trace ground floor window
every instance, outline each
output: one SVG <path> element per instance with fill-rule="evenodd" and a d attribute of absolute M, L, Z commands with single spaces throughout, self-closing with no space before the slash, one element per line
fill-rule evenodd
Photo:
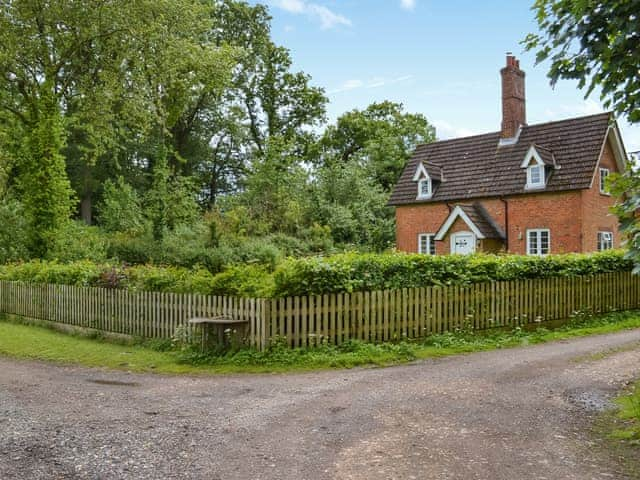
<path fill-rule="evenodd" d="M 613 248 L 613 236 L 612 232 L 597 232 L 597 247 L 598 251 L 608 250 Z"/>
<path fill-rule="evenodd" d="M 425 234 L 419 234 L 418 239 L 418 252 L 422 254 L 426 254 L 435 255 L 436 251 L 435 250 L 435 234 L 423 233 Z"/>
<path fill-rule="evenodd" d="M 549 229 L 531 229 L 527 231 L 527 255 L 547 255 L 550 251 L 550 233 Z"/>

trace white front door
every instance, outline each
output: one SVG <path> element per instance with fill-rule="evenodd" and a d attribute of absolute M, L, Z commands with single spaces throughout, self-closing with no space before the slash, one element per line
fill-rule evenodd
<path fill-rule="evenodd" d="M 471 254 L 475 252 L 476 248 L 476 239 L 474 234 L 470 232 L 460 232 L 452 234 L 451 239 L 451 253 L 456 254 Z"/>

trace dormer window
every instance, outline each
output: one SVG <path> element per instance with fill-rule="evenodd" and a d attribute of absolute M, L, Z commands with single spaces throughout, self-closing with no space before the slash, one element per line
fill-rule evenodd
<path fill-rule="evenodd" d="M 538 147 L 532 144 L 525 156 L 524 160 L 521 165 L 521 168 L 526 168 L 526 182 L 525 189 L 542 189 L 546 187 L 547 173 L 547 166 L 550 169 L 557 168 L 553 154 L 550 150 L 542 147 Z"/>
<path fill-rule="evenodd" d="M 432 187 L 430 178 L 426 177 L 418 181 L 418 198 L 430 198 L 432 195 Z"/>
<path fill-rule="evenodd" d="M 433 195 L 433 184 L 432 179 L 425 167 L 424 164 L 420 163 L 414 175 L 413 180 L 415 182 L 417 182 L 417 194 L 416 199 L 430 199 Z"/>
<path fill-rule="evenodd" d="M 530 165 L 527 169 L 527 188 L 542 188 L 545 186 L 544 177 L 544 166 L 536 164 L 534 165 Z"/>

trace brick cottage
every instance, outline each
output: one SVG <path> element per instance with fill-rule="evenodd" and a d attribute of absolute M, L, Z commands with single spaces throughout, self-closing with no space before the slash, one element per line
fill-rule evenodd
<path fill-rule="evenodd" d="M 525 111 L 525 75 L 514 56 L 508 54 L 506 67 L 502 69 L 502 129 L 498 132 L 419 145 L 405 168 L 388 203 L 396 207 L 397 248 L 402 251 L 435 254 L 486 252 L 505 252 L 535 255 L 571 252 L 590 252 L 618 247 L 620 243 L 617 219 L 608 210 L 616 201 L 607 193 L 605 179 L 610 173 L 623 170 L 626 160 L 626 154 L 615 119 L 608 113 L 527 126 Z"/>

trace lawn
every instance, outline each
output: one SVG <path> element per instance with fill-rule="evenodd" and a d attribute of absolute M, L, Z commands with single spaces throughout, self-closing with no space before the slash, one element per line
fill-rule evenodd
<path fill-rule="evenodd" d="M 45 328 L 0 320 L 0 355 L 23 359 L 30 359 L 138 372 L 154 372 L 168 374 L 247 373 L 294 371 L 335 368 L 348 368 L 367 365 L 386 366 L 420 359 L 533 344 L 587 335 L 607 333 L 640 327 L 640 311 L 608 314 L 596 317 L 587 316 L 574 319 L 564 326 L 551 330 L 539 328 L 531 332 L 518 328 L 509 331 L 461 332 L 434 335 L 419 341 L 405 341 L 375 345 L 358 342 L 350 342 L 339 347 L 328 345 L 313 349 L 290 349 L 279 344 L 264 352 L 244 349 L 220 355 L 200 353 L 197 349 L 171 349 L 159 344 L 123 345 L 96 339 L 64 334 Z"/>

